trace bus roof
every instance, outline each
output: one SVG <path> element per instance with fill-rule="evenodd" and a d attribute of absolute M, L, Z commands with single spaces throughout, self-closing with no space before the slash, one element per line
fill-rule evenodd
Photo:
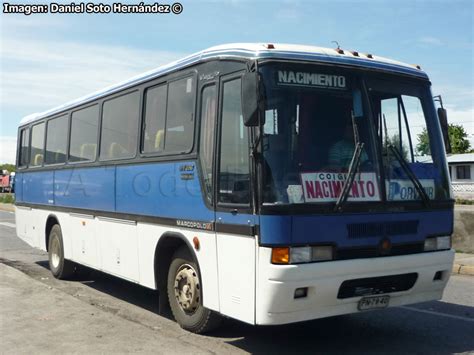
<path fill-rule="evenodd" d="M 369 68 L 393 72 L 415 76 L 427 79 L 427 75 L 419 66 L 407 64 L 379 56 L 351 51 L 305 45 L 256 43 L 235 43 L 216 46 L 206 49 L 139 75 L 105 88 L 93 93 L 40 113 L 36 113 L 26 116 L 21 120 L 20 125 L 24 125 L 43 118 L 119 91 L 132 86 L 202 61 L 214 59 L 280 59 L 321 62 Z"/>

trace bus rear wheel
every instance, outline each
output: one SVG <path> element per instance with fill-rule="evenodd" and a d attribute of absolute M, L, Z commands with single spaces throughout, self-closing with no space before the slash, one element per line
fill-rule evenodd
<path fill-rule="evenodd" d="M 74 265 L 71 261 L 64 259 L 64 247 L 60 225 L 56 224 L 52 228 L 49 235 L 48 252 L 49 260 L 49 264 L 50 270 L 54 277 L 58 279 L 68 279 L 73 275 L 75 270 Z"/>
<path fill-rule="evenodd" d="M 182 247 L 174 253 L 168 274 L 167 285 L 167 290 L 170 307 L 173 315 L 178 324 L 183 328 L 189 331 L 200 334 L 204 333 L 216 328 L 220 324 L 221 318 L 219 314 L 206 308 L 202 304 L 202 295 L 201 280 L 196 262 L 195 263 L 189 251 L 186 247 Z"/>

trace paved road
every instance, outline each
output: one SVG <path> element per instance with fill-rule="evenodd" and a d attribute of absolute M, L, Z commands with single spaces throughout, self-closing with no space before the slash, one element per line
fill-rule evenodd
<path fill-rule="evenodd" d="M 140 286 L 97 272 L 92 272 L 75 281 L 59 281 L 52 278 L 47 268 L 47 254 L 31 248 L 16 237 L 13 227 L 15 215 L 0 211 L 0 264 L 0 308 L 0 341 L 3 353 L 30 353 L 35 351 L 67 353 L 72 352 L 147 352 L 170 353 L 339 353 L 343 352 L 368 353 L 474 353 L 474 277 L 457 275 L 452 277 L 442 300 L 406 307 L 393 308 L 381 311 L 342 316 L 285 326 L 267 327 L 252 327 L 233 320 L 226 320 L 221 329 L 210 336 L 199 336 L 182 331 L 174 322 L 155 314 L 157 308 L 156 293 Z M 54 340 L 48 341 L 48 333 L 60 338 L 59 346 Z M 57 325 L 63 320 L 70 327 L 63 329 Z M 43 307 L 49 311 L 44 314 L 37 311 Z"/>

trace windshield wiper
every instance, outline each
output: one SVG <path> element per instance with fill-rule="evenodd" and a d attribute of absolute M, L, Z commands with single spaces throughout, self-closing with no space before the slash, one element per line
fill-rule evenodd
<path fill-rule="evenodd" d="M 354 153 L 351 162 L 349 166 L 348 175 L 345 181 L 341 194 L 336 202 L 334 210 L 337 211 L 342 211 L 342 205 L 346 202 L 357 171 L 360 164 L 362 152 L 364 145 L 364 143 L 357 142 Z"/>
<path fill-rule="evenodd" d="M 390 149 L 402 168 L 413 184 L 415 188 L 421 197 L 423 202 L 426 207 L 429 203 L 430 199 L 426 192 L 421 183 L 410 167 L 406 161 L 402 156 L 399 150 L 389 141 L 387 133 L 387 128 L 386 123 L 385 114 L 383 114 L 384 127 L 385 131 L 385 143 L 386 147 Z M 387 164 L 390 165 L 390 163 Z"/>
<path fill-rule="evenodd" d="M 355 122 L 355 118 L 352 112 L 352 123 L 353 127 L 355 144 L 355 148 L 350 164 L 349 163 L 348 175 L 345 181 L 340 195 L 335 205 L 334 211 L 342 211 L 342 205 L 346 202 L 352 185 L 360 164 L 362 152 L 364 144 L 359 141 L 359 137 L 357 125 Z"/>

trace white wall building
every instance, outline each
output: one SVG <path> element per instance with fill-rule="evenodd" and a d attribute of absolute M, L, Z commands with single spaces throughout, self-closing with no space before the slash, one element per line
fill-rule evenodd
<path fill-rule="evenodd" d="M 452 185 L 455 197 L 460 198 L 474 199 L 474 153 L 468 153 L 466 154 L 453 154 L 448 156 L 447 158 Z"/>

